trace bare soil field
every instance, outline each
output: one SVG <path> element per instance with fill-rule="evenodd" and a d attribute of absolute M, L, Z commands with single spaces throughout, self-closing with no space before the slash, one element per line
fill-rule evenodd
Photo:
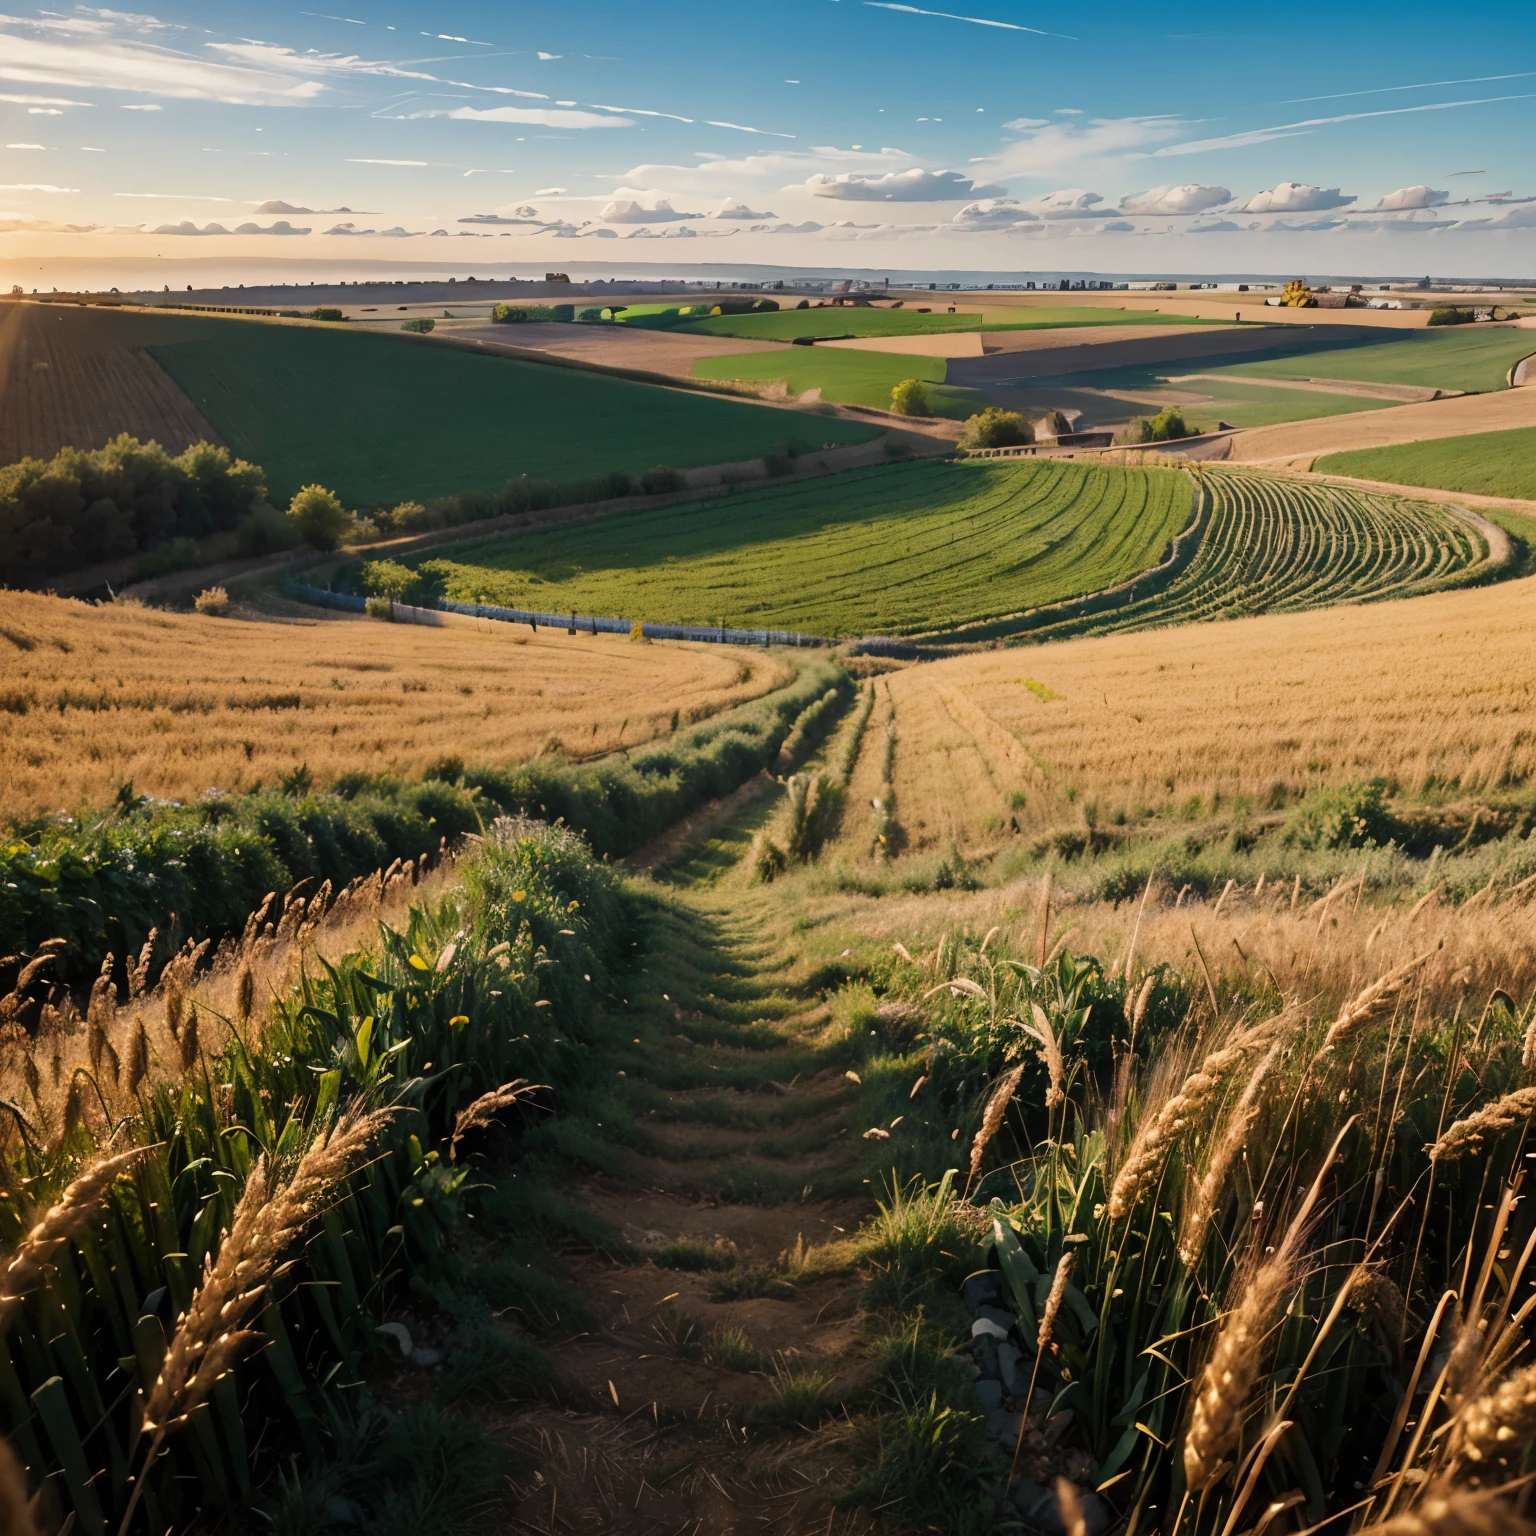
<path fill-rule="evenodd" d="M 644 370 L 687 377 L 695 363 L 705 358 L 775 349 L 782 344 L 725 337 L 700 336 L 609 325 L 582 326 L 559 323 L 531 322 L 513 325 L 453 326 L 448 333 L 457 338 L 494 345 L 541 351 L 587 363 Z"/>
<path fill-rule="evenodd" d="M 107 318 L 82 309 L 14 302 L 0 305 L 0 464 L 31 456 L 49 459 L 60 447 L 97 448 L 121 431 L 143 440 L 157 440 L 174 455 L 199 440 L 220 442 L 219 436 L 188 397 L 142 348 L 126 346 Z"/>
<path fill-rule="evenodd" d="M 428 628 L 327 615 L 279 602 L 273 612 L 218 618 L 120 604 L 99 606 L 24 592 L 0 596 L 0 773 L 8 816 L 24 816 L 106 802 L 125 779 L 141 793 L 182 800 L 216 787 L 230 792 L 273 781 L 305 764 L 322 786 L 345 773 L 391 771 L 414 775 L 446 755 L 503 764 L 555 752 L 582 759 L 641 742 L 776 687 L 783 668 L 758 652 L 749 657 L 723 647 L 631 643 L 623 636 L 537 632 L 489 622 Z"/>
<path fill-rule="evenodd" d="M 974 654 L 894 672 L 878 681 L 877 710 L 851 784 L 867 806 L 886 747 L 884 714 L 895 711 L 895 808 L 910 847 L 981 847 L 1008 833 L 1073 823 L 1106 826 L 1197 800 L 1228 808 L 1241 795 L 1257 810 L 1305 791 L 1382 776 L 1408 794 L 1439 785 L 1480 794 L 1536 776 L 1536 706 L 1529 645 L 1509 642 L 1526 631 L 1536 582 L 1525 580 L 1494 587 L 1429 595 L 1398 602 L 1260 617 Z M 869 855 L 870 818 L 849 812 L 840 851 L 851 858 Z"/>
<path fill-rule="evenodd" d="M 1536 388 L 1524 387 L 1487 394 L 1464 396 L 1249 430 L 1232 440 L 1232 460 L 1251 463 L 1284 461 L 1296 467 L 1308 467 L 1312 458 L 1329 453 L 1536 425 Z"/>

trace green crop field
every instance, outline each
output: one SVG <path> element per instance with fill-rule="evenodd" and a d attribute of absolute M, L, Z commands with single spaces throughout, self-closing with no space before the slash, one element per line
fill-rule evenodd
<path fill-rule="evenodd" d="M 751 458 L 792 445 L 801 451 L 871 439 L 879 429 L 857 423 L 792 415 L 753 404 L 653 386 L 582 370 L 470 353 L 392 334 L 195 315 L 153 315 L 70 309 L 63 321 L 91 329 L 90 342 L 146 347 L 235 452 L 263 467 L 274 499 L 281 505 L 302 485 L 316 481 L 336 491 L 350 505 L 384 505 L 464 491 L 495 491 L 515 475 L 574 481 L 615 469 L 643 470 L 660 463 L 682 468 Z"/>
<path fill-rule="evenodd" d="M 824 400 L 890 410 L 892 388 L 902 380 L 914 378 L 941 387 L 947 375 L 947 361 L 942 358 L 818 347 L 795 347 L 701 359 L 691 370 L 695 377 L 720 381 L 741 380 L 765 385 L 783 381 L 791 395 L 797 396 L 818 387 Z M 981 408 L 981 403 L 967 392 L 937 388 L 929 394 L 935 414 L 963 419 Z"/>
<path fill-rule="evenodd" d="M 1230 363 L 1218 371 L 1248 377 L 1342 379 L 1476 392 L 1505 389 L 1509 370 L 1517 361 L 1536 352 L 1536 333 L 1518 328 L 1470 325 L 1388 333 L 1390 339 L 1332 345 L 1321 339 L 1287 355 Z"/>
<path fill-rule="evenodd" d="M 1169 384 L 1171 389 L 1212 395 L 1212 402 L 1183 408 L 1187 422 L 1207 431 L 1223 420 L 1237 427 L 1258 427 L 1334 415 L 1379 409 L 1395 402 L 1312 390 L 1297 390 L 1240 380 L 1226 374 L 1217 379 L 1193 379 Z"/>
<path fill-rule="evenodd" d="M 1305 483 L 1259 473 L 1212 469 L 1200 475 L 1201 495 L 1207 498 L 1208 523 L 1192 561 L 1165 590 L 1109 610 L 1029 630 L 1028 640 L 1051 640 L 1082 634 L 1117 632 L 1274 612 L 1297 611 L 1343 603 L 1411 596 L 1453 584 L 1488 554 L 1482 536 L 1445 506 L 1347 488 Z M 967 632 L 962 638 L 994 638 L 1010 632 L 1005 624 Z"/>
<path fill-rule="evenodd" d="M 1536 500 L 1536 428 L 1524 428 L 1339 453 L 1317 460 L 1315 470 L 1365 479 L 1488 495 Z"/>
<path fill-rule="evenodd" d="M 916 632 L 949 628 L 1107 586 L 1158 562 L 1190 515 L 1190 480 L 1177 469 L 1132 469 L 1041 460 L 885 466 L 665 509 L 613 516 L 579 526 L 470 541 L 419 563 L 442 579 L 455 599 L 668 622 L 784 627 L 822 635 Z"/>
<path fill-rule="evenodd" d="M 1001 331 L 1092 327 L 1108 325 L 1218 325 L 1226 322 L 1196 320 L 1150 311 L 1096 309 L 1088 306 L 1063 306 L 1059 308 L 1004 309 L 995 307 L 981 312 L 947 314 L 938 309 L 926 314 L 915 308 L 893 309 L 828 307 L 742 315 L 725 315 L 682 321 L 676 328 L 686 332 L 752 339 L 786 341 L 801 337 L 873 337 L 982 331 Z"/>

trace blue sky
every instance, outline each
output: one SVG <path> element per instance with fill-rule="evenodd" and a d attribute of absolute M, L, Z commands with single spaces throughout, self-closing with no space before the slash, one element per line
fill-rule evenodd
<path fill-rule="evenodd" d="M 592 0 L 537 5 L 370 3 L 327 12 L 272 5 L 167 6 L 147 15 L 84 7 L 0 16 L 0 257 L 241 255 L 424 261 L 487 269 L 500 262 L 634 259 L 912 268 L 1485 273 L 1536 277 L 1536 20 L 1492 0 L 1448 18 L 1428 5 L 1289 11 L 957 0 L 954 10 L 873 0 L 788 0 L 778 5 L 680 0 L 644 7 Z"/>

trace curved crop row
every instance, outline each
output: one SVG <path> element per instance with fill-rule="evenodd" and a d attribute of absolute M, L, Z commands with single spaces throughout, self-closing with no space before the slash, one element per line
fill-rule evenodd
<path fill-rule="evenodd" d="M 1200 473 L 1200 494 L 1206 501 L 1207 527 L 1199 548 L 1188 567 L 1162 591 L 1114 608 L 1030 629 L 1030 640 L 1127 630 L 1414 595 L 1457 582 L 1489 555 L 1481 534 L 1449 508 L 1346 487 L 1292 481 L 1256 473 L 1210 470 Z"/>

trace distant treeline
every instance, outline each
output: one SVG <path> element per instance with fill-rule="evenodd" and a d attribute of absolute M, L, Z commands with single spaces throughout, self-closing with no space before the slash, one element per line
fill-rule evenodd
<path fill-rule="evenodd" d="M 49 461 L 29 457 L 0 469 L 0 585 L 32 585 L 69 570 L 237 528 L 265 504 L 266 490 L 261 468 L 234 457 L 228 449 L 201 441 L 174 458 L 157 443 L 143 443 L 123 433 L 99 450 L 63 448 Z"/>

